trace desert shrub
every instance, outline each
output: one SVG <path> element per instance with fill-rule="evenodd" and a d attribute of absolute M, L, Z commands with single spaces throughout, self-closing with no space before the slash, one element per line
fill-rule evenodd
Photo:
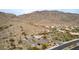
<path fill-rule="evenodd" d="M 41 45 L 39 42 L 37 45 Z"/>
<path fill-rule="evenodd" d="M 4 30 L 3 29 L 3 27 L 0 27 L 0 31 Z"/>
<path fill-rule="evenodd" d="M 9 28 L 9 26 L 4 26 L 4 30 L 5 29 Z"/>
<path fill-rule="evenodd" d="M 15 48 L 21 50 L 24 48 L 20 47 Z"/>
<path fill-rule="evenodd" d="M 7 25 L 3 26 L 0 27 L 0 31 L 4 30 L 5 29 L 9 28 L 9 26 L 5 26 Z"/>
<path fill-rule="evenodd" d="M 8 42 L 8 40 L 5 40 L 5 42 Z"/>
<path fill-rule="evenodd" d="M 14 43 L 10 43 L 10 46 L 9 50 L 11 50 L 16 49 L 16 45 Z"/>
<path fill-rule="evenodd" d="M 47 39 L 47 35 L 45 35 L 41 38 Z"/>
<path fill-rule="evenodd" d="M 68 41 L 73 39 L 72 35 L 68 32 L 64 33 L 63 32 L 62 39 L 64 41 Z"/>
<path fill-rule="evenodd" d="M 56 27 L 55 27 L 51 29 L 50 29 L 52 33 L 54 33 L 58 32 Z"/>
<path fill-rule="evenodd" d="M 23 30 L 22 35 L 26 36 L 27 35 Z"/>
<path fill-rule="evenodd" d="M 15 40 L 11 38 L 9 41 L 12 42 L 16 41 Z"/>
<path fill-rule="evenodd" d="M 9 50 L 13 50 L 17 48 L 14 46 L 8 49 Z"/>
<path fill-rule="evenodd" d="M 36 42 L 36 40 L 34 39 L 31 40 L 34 42 Z"/>
<path fill-rule="evenodd" d="M 20 40 L 19 39 L 18 44 L 22 44 L 22 40 Z"/>
<path fill-rule="evenodd" d="M 75 28 L 70 31 L 75 32 L 79 32 L 79 27 Z"/>
<path fill-rule="evenodd" d="M 11 23 L 9 26 L 13 26 Z"/>
<path fill-rule="evenodd" d="M 43 43 L 42 45 L 42 49 L 46 49 L 48 47 L 48 43 Z"/>
<path fill-rule="evenodd" d="M 21 31 L 23 31 L 23 27 L 21 26 L 20 25 Z"/>
<path fill-rule="evenodd" d="M 7 39 L 9 37 L 4 37 L 1 39 Z"/>
<path fill-rule="evenodd" d="M 37 47 L 29 47 L 28 50 L 41 50 Z"/>
<path fill-rule="evenodd" d="M 61 41 L 65 42 L 63 41 L 68 41 L 72 39 L 73 38 L 71 34 L 68 32 L 65 33 L 57 32 L 53 34 L 52 39 Z"/>

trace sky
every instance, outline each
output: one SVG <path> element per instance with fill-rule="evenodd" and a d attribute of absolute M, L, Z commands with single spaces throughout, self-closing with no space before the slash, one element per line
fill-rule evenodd
<path fill-rule="evenodd" d="M 1 0 L 0 3 L 0 12 L 12 13 L 18 15 L 19 15 L 32 12 L 34 11 L 43 10 L 55 10 L 67 12 L 74 13 L 78 13 L 79 15 L 79 8 L 78 10 L 79 6 L 78 4 L 79 4 L 78 2 L 79 0 L 19 0 L 19 3 L 18 0 L 8 0 L 10 1 L 6 0 Z M 7 10 L 7 8 L 8 8 L 8 9 Z"/>
<path fill-rule="evenodd" d="M 10 13 L 18 15 L 30 13 L 34 11 L 41 11 L 43 9 L 0 9 L 0 12 Z M 79 9 L 46 9 L 49 10 L 54 10 L 66 12 L 72 13 L 76 13 L 79 14 Z"/>
<path fill-rule="evenodd" d="M 43 10 L 55 10 L 67 12 L 74 13 L 78 13 L 79 15 L 79 9 L 75 9 L 78 8 L 79 8 L 78 3 L 79 5 L 78 0 L 19 0 L 19 3 L 18 0 L 8 0 L 10 1 L 5 0 L 1 0 L 0 3 L 0 12 L 12 13 L 18 15 L 29 13 L 34 11 Z M 1 8 L 2 8 L 2 9 L 1 10 Z M 8 9 L 7 10 L 7 8 L 8 8 Z M 11 9 L 10 10 L 10 8 L 11 8 Z"/>

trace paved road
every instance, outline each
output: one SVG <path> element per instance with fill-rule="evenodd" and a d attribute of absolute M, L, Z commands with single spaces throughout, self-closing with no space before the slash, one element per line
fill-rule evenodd
<path fill-rule="evenodd" d="M 71 49 L 72 50 L 79 50 L 79 46 L 76 47 Z"/>

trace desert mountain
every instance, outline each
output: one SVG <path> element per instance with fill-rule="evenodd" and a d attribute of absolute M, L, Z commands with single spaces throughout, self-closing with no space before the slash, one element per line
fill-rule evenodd
<path fill-rule="evenodd" d="M 43 10 L 45 11 L 37 11 L 27 14 L 22 15 L 17 18 L 27 21 L 25 22 L 30 21 L 32 21 L 33 23 L 33 21 L 37 23 L 41 23 L 47 25 L 45 24 L 50 24 L 48 25 L 52 24 L 50 25 L 57 24 L 65 24 L 70 25 L 68 24 L 75 25 L 73 24 L 78 25 L 79 21 L 79 14 L 70 13 L 66 13 L 58 11 L 47 11 Z"/>
<path fill-rule="evenodd" d="M 70 26 L 71 25 L 72 26 L 79 25 L 79 14 L 71 13 L 66 13 L 58 11 L 49 11 L 46 10 L 42 11 L 37 11 L 30 13 L 18 16 L 17 16 L 13 18 L 12 17 L 10 21 L 12 21 L 10 22 L 15 24 L 13 25 L 19 25 L 23 26 L 23 28 L 28 34 L 28 32 L 31 33 L 37 33 L 45 30 L 46 28 L 46 26 L 54 26 L 52 25 L 57 26 L 67 26 L 65 25 Z"/>
<path fill-rule="evenodd" d="M 0 49 L 27 49 L 31 48 L 32 44 L 36 46 L 38 45 L 36 44 L 40 45 L 41 48 L 38 48 L 41 49 L 42 49 L 42 46 L 39 44 L 43 44 L 44 48 L 45 49 L 48 44 L 47 44 L 50 40 L 51 39 L 46 39 L 46 37 L 43 37 L 38 39 L 33 37 L 33 35 L 38 35 L 36 34 L 41 33 L 45 31 L 49 31 L 51 25 L 52 26 L 62 26 L 60 27 L 65 26 L 76 26 L 74 25 L 78 26 L 79 24 L 79 14 L 70 13 L 66 13 L 58 11 L 47 11 L 43 10 L 45 11 L 36 11 L 31 13 L 18 16 L 17 16 L 13 14 L 11 14 L 0 12 Z M 47 35 L 50 37 L 50 34 Z M 37 48 L 34 47 L 34 49 L 37 49 Z M 68 35 L 70 36 L 69 33 Z M 43 34 L 42 36 L 44 36 Z M 40 35 L 39 37 L 41 37 Z"/>

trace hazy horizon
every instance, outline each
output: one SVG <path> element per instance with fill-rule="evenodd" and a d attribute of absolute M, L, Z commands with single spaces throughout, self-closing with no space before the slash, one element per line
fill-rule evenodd
<path fill-rule="evenodd" d="M 39 10 L 35 9 L 0 9 L 0 12 L 11 13 L 16 15 L 20 15 L 30 13 L 36 11 L 49 10 L 49 11 L 52 10 L 60 11 L 70 13 L 75 13 L 79 14 L 79 9 L 37 9 Z"/>

